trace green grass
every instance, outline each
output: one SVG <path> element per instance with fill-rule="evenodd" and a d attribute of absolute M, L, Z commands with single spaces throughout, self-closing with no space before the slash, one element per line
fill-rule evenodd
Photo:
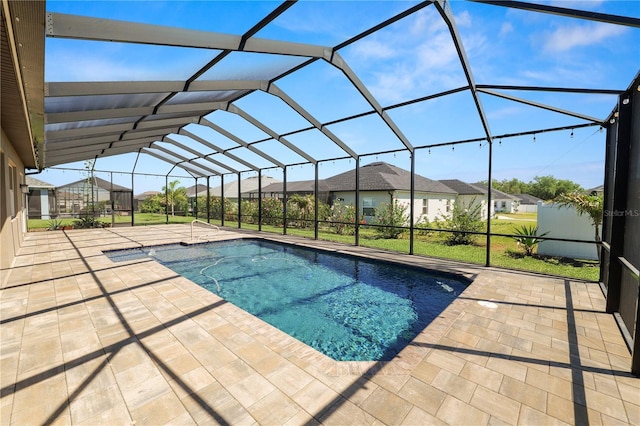
<path fill-rule="evenodd" d="M 525 256 L 511 237 L 496 237 L 491 238 L 491 265 L 506 268 L 566 277 L 589 281 L 597 281 L 599 277 L 599 265 L 597 261 L 582 260 L 543 256 Z M 484 265 L 486 258 L 485 248 L 486 244 L 486 236 L 478 236 L 474 245 L 463 245 L 451 246 L 444 242 L 445 233 L 433 232 L 426 236 L 418 235 L 414 238 L 414 254 L 423 256 L 455 260 Z M 405 253 L 409 253 L 409 244 L 408 233 L 403 234 L 399 239 L 380 239 L 372 228 L 360 228 L 360 246 L 369 247 Z M 523 222 L 516 220 L 496 219 L 491 222 L 492 233 L 513 234 L 515 227 L 521 226 Z M 348 244 L 355 244 L 355 237 L 351 235 L 339 235 L 321 227 L 317 236 L 321 240 L 338 242 Z M 166 216 L 161 214 L 135 213 L 135 225 L 166 224 Z M 314 238 L 314 228 L 287 228 L 287 234 L 309 238 Z M 50 221 L 29 219 L 29 229 L 46 229 Z M 189 223 L 195 218 L 187 216 L 169 216 L 169 223 Z M 282 234 L 282 227 L 262 225 L 262 231 L 278 234 Z M 130 223 L 130 216 L 120 216 L 115 218 L 117 223 Z M 241 229 L 258 230 L 258 225 L 243 223 Z M 232 228 L 237 226 L 237 221 L 225 221 L 225 225 Z M 71 224 L 77 219 L 64 219 L 62 224 Z M 532 214 L 509 215 L 519 219 L 526 215 L 536 215 Z M 212 224 L 220 225 L 220 221 L 211 219 Z M 111 217 L 101 219 L 110 223 Z"/>
<path fill-rule="evenodd" d="M 536 221 L 537 219 L 537 213 L 533 212 L 527 212 L 525 213 L 497 213 L 497 215 L 512 218 L 510 219 Z"/>
<path fill-rule="evenodd" d="M 515 241 L 508 237 L 491 237 L 491 265 L 504 268 L 534 272 L 589 281 L 597 281 L 599 277 L 599 266 L 597 261 L 571 259 L 546 256 L 525 256 L 518 248 Z M 449 245 L 444 242 L 444 236 L 439 233 L 432 233 L 428 236 L 417 236 L 414 240 L 414 254 L 424 256 L 454 260 L 483 265 L 486 261 L 486 237 L 478 236 L 474 245 Z M 399 239 L 378 239 L 373 229 L 362 229 L 360 233 L 360 245 L 368 247 L 405 253 L 409 253 L 409 242 L 407 233 Z M 520 226 L 522 222 L 502 220 L 492 220 L 492 232 L 508 234 L 512 234 L 514 227 Z M 321 229 L 318 234 L 318 238 L 322 240 L 339 242 L 349 244 L 355 244 L 355 237 L 351 235 L 338 235 Z M 287 228 L 287 234 L 310 238 L 314 237 L 314 229 Z M 282 234 L 282 228 L 262 225 L 262 231 Z M 243 229 L 258 229 L 258 225 L 242 224 Z"/>

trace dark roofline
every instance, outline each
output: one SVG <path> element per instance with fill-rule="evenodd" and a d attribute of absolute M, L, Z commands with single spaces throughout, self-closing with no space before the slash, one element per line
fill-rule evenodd
<path fill-rule="evenodd" d="M 99 188 L 109 191 L 114 190 L 121 190 L 130 191 L 131 189 L 114 183 L 112 183 L 101 178 L 94 176 L 93 179 Z M 57 187 L 59 189 L 68 187 L 85 181 L 86 183 L 87 179 L 82 179 Z"/>

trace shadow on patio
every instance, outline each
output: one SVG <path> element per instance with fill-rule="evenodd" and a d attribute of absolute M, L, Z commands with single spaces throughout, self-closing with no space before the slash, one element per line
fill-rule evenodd
<path fill-rule="evenodd" d="M 114 265 L 101 250 L 145 245 L 153 233 L 153 244 L 188 240 L 189 227 L 182 224 L 149 229 L 123 228 L 107 230 L 28 235 L 25 256 L 35 246 L 39 256 L 8 271 L 1 292 L 2 382 L 2 424 L 103 424 L 124 423 L 151 424 L 374 424 L 487 424 L 497 421 L 513 424 L 561 424 L 640 423 L 640 380 L 627 373 L 630 356 L 613 318 L 603 312 L 604 300 L 598 285 L 489 269 L 480 272 L 468 289 L 391 362 L 336 362 L 150 260 Z M 432 267 L 440 261 L 412 257 L 411 261 Z M 245 234 L 225 231 L 219 239 L 241 237 Z M 50 268 L 51 277 L 38 275 L 40 267 Z M 465 265 L 446 264 L 468 274 Z"/>

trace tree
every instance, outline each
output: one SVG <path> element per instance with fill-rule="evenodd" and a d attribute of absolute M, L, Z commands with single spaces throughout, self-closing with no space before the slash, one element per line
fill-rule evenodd
<path fill-rule="evenodd" d="M 175 214 L 175 209 L 176 205 L 184 205 L 186 208 L 187 201 L 186 188 L 182 187 L 178 187 L 181 181 L 177 180 L 173 180 L 175 181 L 169 182 L 168 186 L 163 186 L 162 191 L 166 194 L 168 205 L 171 209 L 171 215 L 174 216 Z"/>
<path fill-rule="evenodd" d="M 537 176 L 531 181 L 526 183 L 516 178 L 501 180 L 503 181 L 492 180 L 492 188 L 509 194 L 529 194 L 544 200 L 552 200 L 564 193 L 573 192 L 582 190 L 580 185 L 570 180 L 562 179 L 558 179 L 550 175 L 548 176 Z M 487 186 L 487 179 L 479 182 Z"/>
<path fill-rule="evenodd" d="M 529 186 L 530 185 L 516 178 L 509 179 L 511 180 L 504 179 L 501 181 L 496 180 L 492 180 L 492 188 L 509 194 L 517 194 L 528 193 Z M 479 182 L 487 186 L 487 180 Z"/>
<path fill-rule="evenodd" d="M 162 213 L 164 210 L 165 202 L 165 198 L 163 194 L 153 194 L 144 199 L 139 205 L 140 213 Z"/>
<path fill-rule="evenodd" d="M 544 200 L 553 200 L 565 193 L 569 193 L 573 192 L 582 191 L 582 187 L 578 184 L 572 181 L 559 179 L 549 175 L 550 176 L 535 176 L 533 182 L 530 182 L 528 186 L 529 194 Z"/>
<path fill-rule="evenodd" d="M 453 204 L 451 218 L 441 214 L 440 219 L 438 223 L 441 228 L 451 230 L 446 240 L 449 245 L 468 245 L 473 244 L 476 236 L 475 232 L 479 232 L 483 229 L 482 212 L 482 204 L 476 202 L 475 198 L 467 204 L 458 199 Z"/>
<path fill-rule="evenodd" d="M 601 241 L 599 229 L 603 219 L 604 197 L 597 195 L 589 195 L 583 192 L 573 192 L 562 194 L 554 200 L 558 204 L 560 208 L 574 207 L 579 216 L 587 215 L 593 224 L 595 231 L 595 241 L 600 242 Z M 597 249 L 598 258 L 600 261 L 600 247 L 598 244 Z"/>

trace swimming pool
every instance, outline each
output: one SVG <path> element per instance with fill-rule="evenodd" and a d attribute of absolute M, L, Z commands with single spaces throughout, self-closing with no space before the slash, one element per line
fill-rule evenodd
<path fill-rule="evenodd" d="M 242 239 L 222 242 L 203 243 L 187 246 L 179 244 L 105 252 L 113 262 L 151 257 L 165 266 L 338 361 L 390 360 L 464 290 L 469 283 L 463 279 L 432 273 L 420 269 L 297 246 L 252 239 Z"/>

